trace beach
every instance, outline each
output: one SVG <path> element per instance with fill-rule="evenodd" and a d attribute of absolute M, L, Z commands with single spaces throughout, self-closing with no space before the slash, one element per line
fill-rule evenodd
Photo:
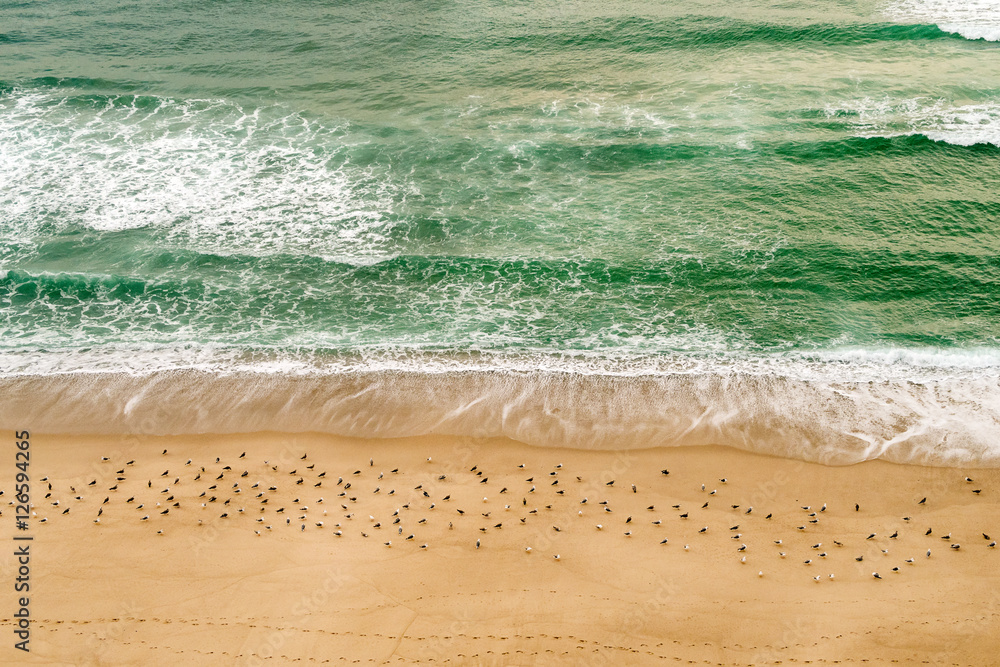
<path fill-rule="evenodd" d="M 366 441 L 325 435 L 264 433 L 165 437 L 32 435 L 31 654 L 0 646 L 0 661 L 9 664 L 281 664 L 285 663 L 518 665 L 583 664 L 885 664 L 986 665 L 1000 652 L 1000 553 L 989 545 L 1000 533 L 1000 470 L 936 468 L 872 461 L 837 468 L 714 446 L 600 451 L 527 446 L 510 440 L 439 436 Z M 14 558 L 3 558 L 4 579 L 13 579 Z M 11 496 L 12 476 L 5 470 L 1 487 Z M 9 611 L 1 620 L 9 639 L 13 621 Z"/>
<path fill-rule="evenodd" d="M 0 2 L 0 433 L 0 630 L 0 665 L 450 664 L 455 665 L 1000 665 L 1000 189 L 1000 92 L 1000 0 L 920 0 L 617 2 L 546 0 L 180 3 Z"/>

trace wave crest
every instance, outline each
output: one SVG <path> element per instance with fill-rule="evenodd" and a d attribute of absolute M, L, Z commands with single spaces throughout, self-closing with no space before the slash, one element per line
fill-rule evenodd
<path fill-rule="evenodd" d="M 889 5 L 886 10 L 887 14 L 899 20 L 936 24 L 944 32 L 955 34 L 970 40 L 1000 41 L 1000 3 L 995 0 L 897 0 Z"/>

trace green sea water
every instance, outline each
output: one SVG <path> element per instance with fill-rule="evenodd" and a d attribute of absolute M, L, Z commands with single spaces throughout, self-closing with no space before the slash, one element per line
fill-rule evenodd
<path fill-rule="evenodd" d="M 385 429 L 331 407 L 303 428 L 357 433 L 469 432 L 513 435 L 527 441 L 586 444 L 621 436 L 623 423 L 642 422 L 631 443 L 684 442 L 696 423 L 705 440 L 761 449 L 756 432 L 794 433 L 781 453 L 796 455 L 795 437 L 814 459 L 825 446 L 854 455 L 992 463 L 1000 457 L 1000 134 L 1000 2 L 873 2 L 219 2 L 139 4 L 45 0 L 0 6 L 0 375 L 8 380 L 194 369 L 216 379 L 229 373 L 328 374 L 348 383 L 367 373 L 501 373 L 524 382 L 511 395 L 486 382 L 449 392 L 442 415 L 479 400 L 491 408 L 464 421 Z M 617 388 L 631 398 L 599 421 L 581 417 L 556 435 L 534 412 L 521 430 L 504 430 L 513 403 L 529 412 L 550 400 L 607 406 L 606 387 L 553 388 L 553 377 L 642 378 L 662 384 Z M 391 383 L 374 392 L 384 400 L 419 405 L 441 389 L 394 395 Z M 830 418 L 812 427 L 786 425 L 811 409 Z M 112 402 L 111 417 L 125 419 L 134 387 Z M 687 406 L 683 377 L 702 384 L 703 397 Z M 683 416 L 670 427 L 645 414 L 675 409 Z M 784 400 L 798 407 L 780 416 L 760 406 Z M 222 429 L 207 415 L 189 430 Z M 870 382 L 889 382 L 882 393 L 857 389 Z M 721 402 L 729 411 L 705 418 Z"/>

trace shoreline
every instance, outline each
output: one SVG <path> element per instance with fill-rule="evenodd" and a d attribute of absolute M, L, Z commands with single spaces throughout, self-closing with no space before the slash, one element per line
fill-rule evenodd
<path fill-rule="evenodd" d="M 832 467 L 711 446 L 611 451 L 541 448 L 501 439 L 431 437 L 372 440 L 281 433 L 161 437 L 55 436 L 32 433 L 32 464 L 35 503 L 31 652 L 26 662 L 249 664 L 280 661 L 428 664 L 645 664 L 694 660 L 726 665 L 790 662 L 985 664 L 1000 652 L 1000 552 L 980 535 L 1000 536 L 1000 471 L 920 467 L 879 461 Z M 0 648 L 0 661 L 25 660 L 9 643 Z M 13 485 L 10 469 L 1 476 L 3 490 Z M 12 557 L 2 567 L 11 579 Z"/>
<path fill-rule="evenodd" d="M 235 434 L 250 432 L 318 433 L 366 439 L 434 437 L 508 438 L 536 446 L 616 451 L 660 447 L 723 445 L 757 453 L 833 465 L 847 465 L 874 459 L 926 466 L 1000 468 L 1000 445 L 994 435 L 1000 431 L 1000 388 L 996 376 L 956 376 L 922 383 L 896 377 L 879 382 L 799 378 L 748 373 L 670 374 L 659 376 L 624 376 L 492 371 L 420 372 L 378 370 L 323 374 L 216 372 L 188 369 L 136 374 L 120 372 L 88 372 L 0 377 L 0 427 L 17 430 L 29 423 L 35 431 L 53 433 L 168 436 L 208 433 Z"/>

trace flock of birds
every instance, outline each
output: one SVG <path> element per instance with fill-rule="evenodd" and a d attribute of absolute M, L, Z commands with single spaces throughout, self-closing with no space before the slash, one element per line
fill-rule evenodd
<path fill-rule="evenodd" d="M 207 521 L 243 521 L 252 516 L 252 531 L 259 537 L 282 526 L 303 531 L 324 529 L 339 539 L 350 533 L 380 540 L 386 548 L 412 543 L 424 551 L 431 545 L 416 537 L 433 522 L 450 530 L 476 528 L 475 550 L 482 548 L 490 534 L 513 526 L 546 523 L 554 535 L 575 529 L 568 524 L 550 524 L 553 515 L 560 523 L 596 513 L 600 519 L 590 530 L 605 533 L 619 531 L 626 540 L 634 536 L 640 523 L 648 523 L 661 532 L 668 526 L 661 513 L 669 510 L 676 522 L 689 522 L 704 511 L 721 509 L 741 518 L 726 525 L 734 554 L 745 565 L 749 549 L 740 526 L 752 521 L 772 521 L 773 513 L 721 502 L 720 491 L 700 485 L 705 496 L 700 506 L 676 504 L 659 511 L 655 505 L 645 506 L 646 516 L 616 511 L 619 504 L 636 508 L 639 491 L 635 483 L 616 484 L 616 480 L 586 483 L 559 464 L 541 473 L 529 473 L 521 463 L 513 473 L 520 480 L 517 488 L 490 486 L 490 476 L 477 465 L 457 473 L 423 472 L 418 475 L 424 481 L 414 487 L 396 488 L 403 478 L 398 468 L 376 472 L 374 458 L 364 467 L 334 475 L 318 469 L 305 453 L 290 465 L 264 460 L 262 465 L 249 465 L 244 452 L 229 464 L 217 457 L 204 466 L 189 459 L 176 470 L 166 466 L 157 477 L 141 480 L 129 475 L 136 461 L 113 462 L 109 457 L 101 457 L 109 472 L 78 487 L 69 485 L 70 500 L 52 498 L 56 491 L 47 477 L 43 504 L 35 504 L 34 516 L 42 525 L 49 521 L 48 512 L 66 516 L 76 509 L 93 512 L 92 523 L 100 524 L 109 505 L 130 508 L 136 522 L 157 522 L 171 514 L 194 509 L 202 526 Z M 819 507 L 803 505 L 794 531 L 807 532 L 816 527 L 829 509 L 825 503 Z M 843 549 L 847 541 L 876 545 L 885 556 L 890 549 L 875 531 L 862 538 L 852 535 L 832 541 L 832 549 Z M 379 495 L 395 498 L 384 503 L 395 510 L 388 516 L 364 515 L 364 498 Z M 832 550 L 821 541 L 813 544 L 802 565 L 809 567 L 824 563 Z M 950 532 L 939 536 L 929 526 L 922 535 L 941 539 L 951 552 L 964 549 Z M 473 509 L 467 489 L 473 484 L 482 490 L 482 502 Z M 708 525 L 685 531 L 692 536 L 702 536 L 719 530 Z M 917 562 L 912 555 L 890 568 L 894 574 Z M 789 558 L 784 539 L 775 539 L 777 558 Z M 983 545 L 994 550 L 997 542 L 982 531 Z M 657 534 L 658 545 L 669 545 L 669 538 Z M 898 541 L 901 531 L 896 530 L 884 539 Z M 831 574 L 813 576 L 813 581 L 836 578 Z M 857 563 L 865 562 L 865 552 L 853 557 Z M 933 549 L 928 547 L 922 557 L 931 559 Z M 912 525 L 913 517 L 905 516 L 903 526 Z M 717 483 L 724 488 L 730 480 L 721 477 Z M 622 494 L 630 494 L 632 502 L 623 502 Z M 558 502 L 559 511 L 545 519 Z M 979 497 L 983 489 L 973 488 L 972 493 Z M 524 552 L 533 553 L 533 546 L 523 546 Z M 95 494 L 104 498 L 94 507 Z M 916 506 L 926 506 L 927 498 L 921 499 Z M 883 579 L 877 569 L 871 577 Z M 576 513 L 565 511 L 571 503 Z M 164 462 L 171 461 L 163 449 Z M 666 468 L 659 475 L 670 477 Z M 965 484 L 975 485 L 968 476 Z"/>

